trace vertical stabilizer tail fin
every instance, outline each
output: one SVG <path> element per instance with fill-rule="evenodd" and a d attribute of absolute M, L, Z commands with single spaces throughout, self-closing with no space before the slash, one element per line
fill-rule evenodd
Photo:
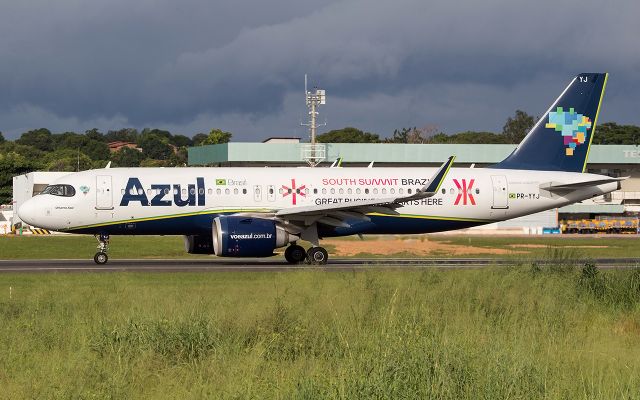
<path fill-rule="evenodd" d="M 608 73 L 582 73 L 575 77 L 517 147 L 506 159 L 491 168 L 559 171 L 582 172 L 586 169 L 587 158 L 596 127 L 597 120 L 608 77 Z"/>

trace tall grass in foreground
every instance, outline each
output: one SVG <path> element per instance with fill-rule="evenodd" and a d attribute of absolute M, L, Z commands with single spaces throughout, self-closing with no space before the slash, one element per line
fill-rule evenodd
<path fill-rule="evenodd" d="M 314 271 L 290 273 L 0 275 L 0 398 L 440 398 L 444 399 L 549 398 L 640 398 L 640 270 L 600 271 L 589 265 L 583 268 L 527 267 L 473 270 L 376 271 L 351 273 Z M 13 299 L 8 298 L 8 287 L 13 286 Z"/>

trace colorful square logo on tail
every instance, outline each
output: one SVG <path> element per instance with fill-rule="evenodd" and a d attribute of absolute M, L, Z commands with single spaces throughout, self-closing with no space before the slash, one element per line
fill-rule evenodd
<path fill-rule="evenodd" d="M 565 153 L 568 156 L 573 156 L 576 148 L 585 143 L 588 136 L 588 131 L 592 126 L 591 120 L 586 116 L 575 112 L 574 108 L 570 108 L 569 111 L 564 111 L 562 107 L 557 107 L 556 111 L 549 112 L 548 122 L 544 127 L 553 129 L 557 132 L 560 132 L 563 138 L 564 145 L 566 146 Z"/>

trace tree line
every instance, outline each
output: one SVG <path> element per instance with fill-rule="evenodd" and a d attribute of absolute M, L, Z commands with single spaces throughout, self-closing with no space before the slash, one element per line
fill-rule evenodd
<path fill-rule="evenodd" d="M 173 135 L 169 131 L 157 129 L 144 129 L 140 131 L 132 128 L 127 128 L 103 133 L 96 129 L 87 130 L 83 133 L 67 132 L 55 134 L 44 127 L 26 132 L 14 141 L 6 140 L 0 131 L 0 204 L 9 203 L 12 198 L 12 177 L 33 171 L 74 171 L 105 167 L 109 161 L 115 167 L 164 167 L 187 166 L 187 147 L 208 144 L 226 143 L 230 141 L 232 133 L 213 128 L 208 134 L 198 133 L 191 138 L 180 134 Z M 132 147 L 123 147 L 114 152 L 110 151 L 108 144 L 117 141 L 134 143 Z"/>
<path fill-rule="evenodd" d="M 508 118 L 503 127 L 502 132 L 498 133 L 483 131 L 466 131 L 453 134 L 447 134 L 439 131 L 437 127 L 430 125 L 421 128 L 415 127 L 395 129 L 392 135 L 384 138 L 377 134 L 350 127 L 334 130 L 318 135 L 317 140 L 323 143 L 394 143 L 417 144 L 519 144 L 538 119 L 518 109 L 514 116 Z M 593 144 L 613 144 L 640 145 L 640 127 L 633 125 L 620 125 L 614 122 L 608 122 L 597 125 Z"/>
<path fill-rule="evenodd" d="M 72 132 L 54 133 L 45 128 L 27 131 L 14 141 L 6 140 L 0 131 L 0 205 L 12 200 L 12 177 L 32 171 L 73 171 L 104 167 L 110 160 L 113 167 L 164 167 L 187 166 L 187 147 L 230 142 L 233 133 L 213 128 L 208 134 L 199 133 L 191 137 L 159 129 L 144 129 L 140 131 L 130 128 L 109 131 L 104 134 L 95 128 L 81 133 Z M 324 143 L 346 143 L 465 144 L 518 144 L 534 124 L 536 118 L 518 109 L 513 116 L 508 118 L 500 133 L 480 131 L 467 131 L 449 135 L 442 132 L 434 125 L 396 129 L 389 137 L 351 127 L 328 131 L 317 136 L 318 141 Z M 640 144 L 640 127 L 632 125 L 619 125 L 613 122 L 597 125 L 597 130 L 593 144 Z M 107 144 L 116 141 L 135 143 L 135 148 L 123 147 L 112 153 Z"/>

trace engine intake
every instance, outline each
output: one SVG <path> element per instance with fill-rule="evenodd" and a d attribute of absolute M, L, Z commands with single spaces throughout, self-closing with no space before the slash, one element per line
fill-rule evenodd
<path fill-rule="evenodd" d="M 239 216 L 222 216 L 214 219 L 212 230 L 212 240 L 214 252 L 217 256 L 240 257 L 263 257 L 273 255 L 274 249 L 284 246 L 299 239 L 297 235 L 292 235 L 276 225 L 274 221 L 265 219 Z"/>

